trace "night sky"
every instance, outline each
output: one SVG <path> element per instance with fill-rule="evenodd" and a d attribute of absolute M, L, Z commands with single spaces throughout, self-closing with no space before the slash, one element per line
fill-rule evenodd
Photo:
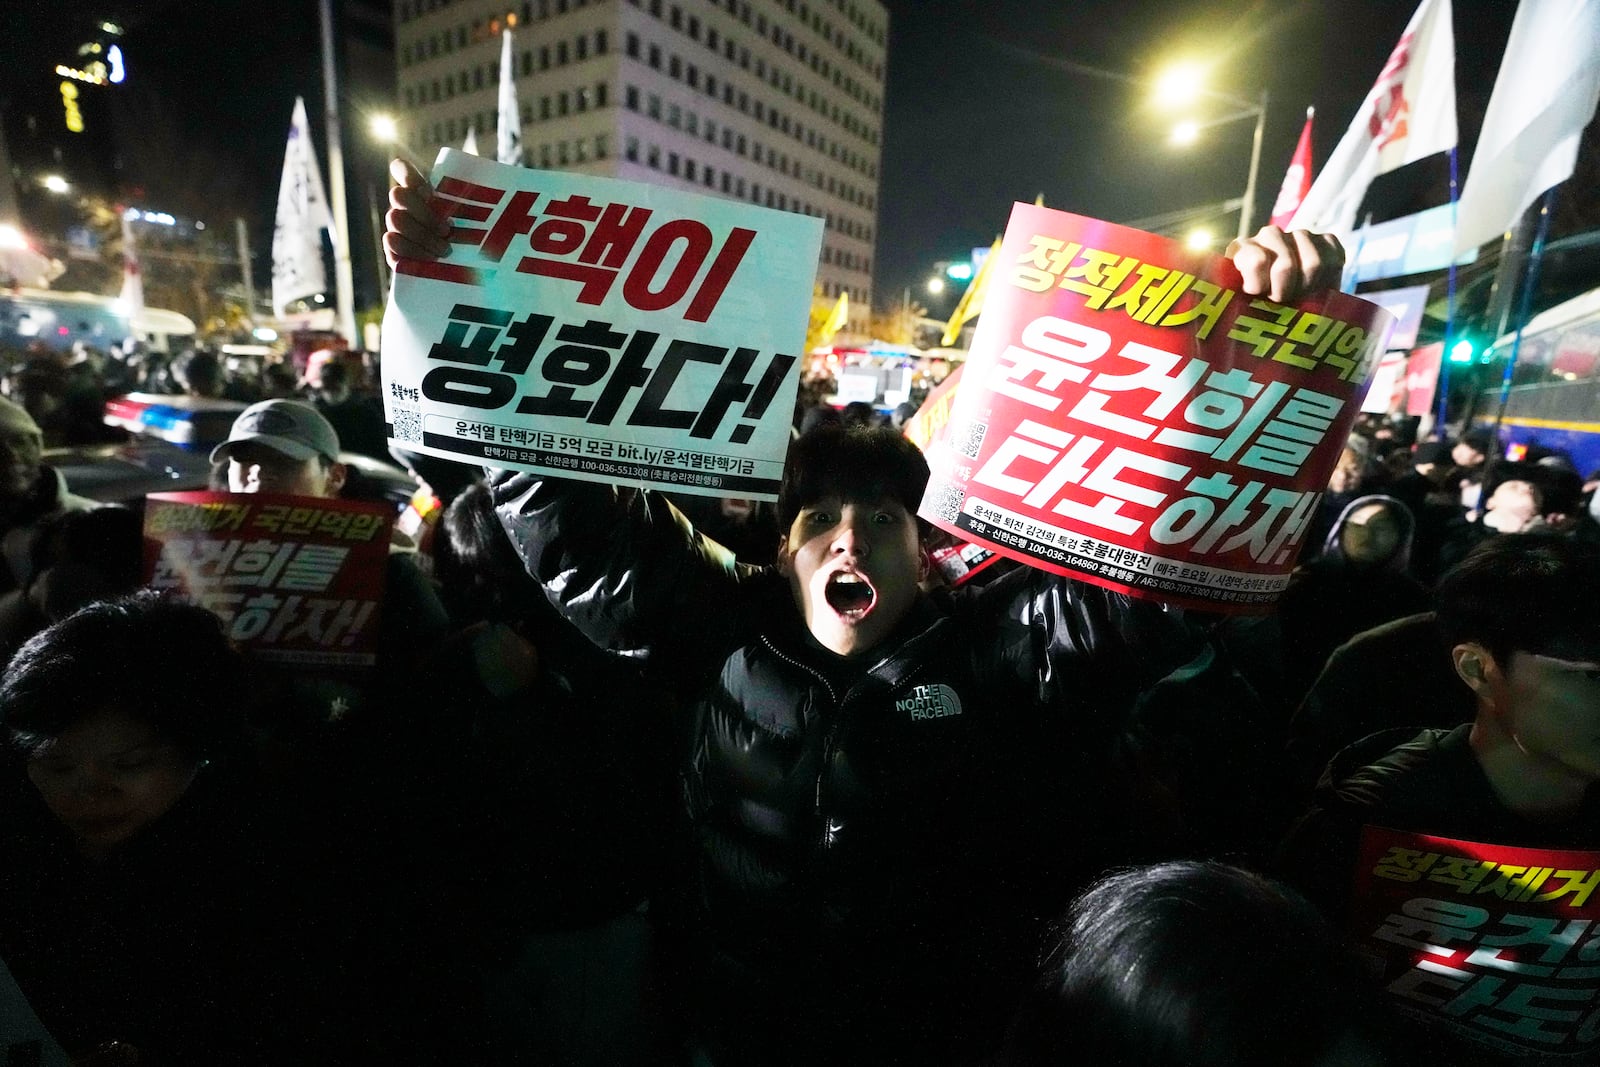
<path fill-rule="evenodd" d="M 1410 1 L 1340 0 L 1233 4 L 1172 0 L 889 0 L 891 26 L 875 284 L 879 304 L 896 301 L 905 287 L 920 289 L 936 261 L 961 258 L 1001 232 L 1012 201 L 1043 195 L 1046 205 L 1121 222 L 1243 194 L 1253 125 L 1246 119 L 1208 130 L 1200 144 L 1180 151 L 1164 143 L 1171 120 L 1147 106 L 1148 91 L 1124 78 L 1147 78 L 1172 56 L 1197 56 L 1215 64 L 1214 87 L 1241 97 L 1270 93 L 1256 212 L 1258 219 L 1270 209 L 1309 105 L 1317 106 L 1315 167 L 1326 160 L 1416 8 Z M 140 142 L 119 145 L 123 183 L 143 187 L 148 198 L 254 215 L 251 228 L 267 243 L 293 96 L 305 95 L 320 142 L 321 90 L 315 0 L 10 0 L 0 58 L 0 96 L 14 129 L 19 111 L 35 110 L 59 123 L 53 62 L 66 57 L 103 13 L 124 21 L 131 77 L 156 92 L 142 94 Z M 1458 100 L 1464 173 L 1515 8 L 1511 0 L 1455 0 Z M 1375 184 L 1368 206 L 1380 220 L 1445 198 L 1445 166 L 1425 161 Z M 382 179 L 381 162 L 360 129 L 346 130 L 353 217 L 364 182 Z M 368 88 L 346 82 L 345 91 L 356 105 L 384 105 L 391 82 Z M 916 296 L 942 314 L 954 301 Z M 1230 233 L 1234 221 L 1219 219 L 1214 228 Z M 16 163 L 27 154 L 12 138 Z"/>

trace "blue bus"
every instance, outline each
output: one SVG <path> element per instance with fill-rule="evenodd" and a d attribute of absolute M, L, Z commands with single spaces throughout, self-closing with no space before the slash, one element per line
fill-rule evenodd
<path fill-rule="evenodd" d="M 1509 458 L 1519 459 L 1528 454 L 1564 453 L 1581 475 L 1600 469 L 1600 288 L 1596 288 L 1534 316 L 1525 326 L 1500 431 Z M 1479 395 L 1472 423 L 1476 426 L 1492 427 L 1499 404 L 1499 375 L 1494 384 Z M 1485 350 L 1484 362 L 1501 367 L 1510 356 L 1515 337 L 1507 334 Z"/>
<path fill-rule="evenodd" d="M 0 289 L 0 349 L 22 350 L 38 344 L 56 350 L 70 350 L 77 341 L 103 351 L 132 337 L 138 339 L 151 351 L 168 351 L 196 333 L 194 323 L 185 316 L 169 310 L 147 307 L 131 320 L 118 299 L 98 294 L 24 288 Z"/>

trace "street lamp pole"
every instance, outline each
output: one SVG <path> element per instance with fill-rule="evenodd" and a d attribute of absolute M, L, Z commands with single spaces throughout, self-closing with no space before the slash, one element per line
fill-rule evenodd
<path fill-rule="evenodd" d="M 1254 109 L 1256 114 L 1251 155 L 1246 186 L 1240 211 L 1239 227 L 1237 236 L 1242 241 L 1250 236 L 1257 193 L 1258 179 L 1263 137 L 1268 101 L 1267 89 L 1262 89 L 1259 102 Z"/>

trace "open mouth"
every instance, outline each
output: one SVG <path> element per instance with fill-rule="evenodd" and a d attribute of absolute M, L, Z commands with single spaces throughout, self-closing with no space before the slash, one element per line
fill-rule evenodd
<path fill-rule="evenodd" d="M 826 585 L 825 596 L 830 607 L 843 618 L 861 619 L 871 611 L 876 599 L 876 593 L 869 581 L 861 575 L 847 572 L 830 575 Z"/>

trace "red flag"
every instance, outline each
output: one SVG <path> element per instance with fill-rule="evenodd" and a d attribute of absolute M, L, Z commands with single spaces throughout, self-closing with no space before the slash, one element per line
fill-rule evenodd
<path fill-rule="evenodd" d="M 1311 138 L 1314 109 L 1308 108 L 1305 123 L 1297 145 L 1271 213 L 1271 224 L 1287 230 L 1291 221 L 1310 189 L 1312 162 Z"/>

